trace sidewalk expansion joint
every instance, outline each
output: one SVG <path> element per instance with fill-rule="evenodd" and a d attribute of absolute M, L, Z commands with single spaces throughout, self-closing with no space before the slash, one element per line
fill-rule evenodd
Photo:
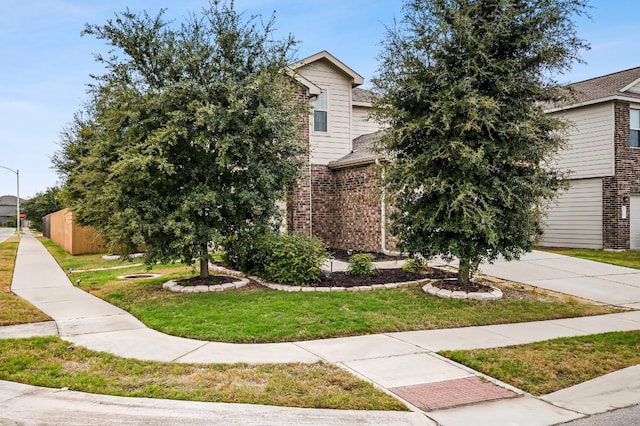
<path fill-rule="evenodd" d="M 197 351 L 213 342 L 211 342 L 205 341 L 207 342 L 203 342 L 203 344 L 191 350 L 186 352 L 170 361 L 171 362 L 180 362 L 179 360 Z"/>

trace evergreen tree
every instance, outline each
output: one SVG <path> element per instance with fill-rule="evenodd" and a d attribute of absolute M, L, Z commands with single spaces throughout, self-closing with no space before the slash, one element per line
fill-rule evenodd
<path fill-rule="evenodd" d="M 568 124 L 543 112 L 545 105 L 561 100 L 565 93 L 559 87 L 554 77 L 568 70 L 587 44 L 577 37 L 574 17 L 585 13 L 586 5 L 583 0 L 411 0 L 404 3 L 402 19 L 387 31 L 374 84 L 381 97 L 377 103 L 378 118 L 390 125 L 380 146 L 391 156 L 392 164 L 387 172 L 388 193 L 396 210 L 392 217 L 392 231 L 398 236 L 402 249 L 429 257 L 439 255 L 460 260 L 459 282 L 468 283 L 471 270 L 482 261 L 492 261 L 501 255 L 509 261 L 532 249 L 535 236 L 541 233 L 545 207 L 563 185 L 565 174 L 553 166 L 552 159 L 563 145 Z"/>
<path fill-rule="evenodd" d="M 81 224 L 94 226 L 109 246 L 126 254 L 141 246 L 146 247 L 146 262 L 181 260 L 190 264 L 199 259 L 201 276 L 208 276 L 208 243 L 223 244 L 226 238 L 275 227 L 280 214 L 276 201 L 285 199 L 285 190 L 298 176 L 303 148 L 299 142 L 301 119 L 307 113 L 308 105 L 297 97 L 297 88 L 287 70 L 296 43 L 291 36 L 282 40 L 274 39 L 273 16 L 268 22 L 236 12 L 233 2 L 214 0 L 199 14 L 192 14 L 180 26 L 163 20 L 163 11 L 153 18 L 146 12 L 137 15 L 128 10 L 103 25 L 87 25 L 83 33 L 106 41 L 112 48 L 108 56 L 97 55 L 96 59 L 106 67 L 106 74 L 97 77 L 90 89 L 90 100 L 62 135 L 60 149 L 54 159 L 54 166 L 65 179 L 65 200 Z"/>
<path fill-rule="evenodd" d="M 30 228 L 35 230 L 42 231 L 42 218 L 48 214 L 55 212 L 64 208 L 61 199 L 61 191 L 59 186 L 49 187 L 44 191 L 36 193 L 35 196 L 26 201 L 22 205 L 26 219 L 28 219 L 30 223 Z"/>

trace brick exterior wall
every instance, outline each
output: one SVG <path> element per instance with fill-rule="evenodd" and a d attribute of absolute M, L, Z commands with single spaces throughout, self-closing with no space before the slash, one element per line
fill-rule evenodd
<path fill-rule="evenodd" d="M 331 170 L 328 166 L 311 165 L 311 180 L 307 169 L 305 178 L 299 180 L 292 190 L 287 211 L 287 230 L 292 233 L 299 232 L 308 233 L 311 226 L 313 235 L 319 238 L 329 247 L 339 249 L 351 249 L 363 251 L 381 252 L 381 202 L 379 169 L 373 164 Z M 393 251 L 395 239 L 387 230 L 387 249 Z M 312 188 L 312 209 L 309 208 L 309 182 Z M 310 214 L 313 216 L 313 221 L 310 227 Z"/>
<path fill-rule="evenodd" d="M 605 249 L 630 249 L 630 211 L 629 194 L 640 194 L 640 149 L 629 147 L 630 124 L 629 119 L 629 104 L 625 102 L 615 102 L 614 107 L 615 130 L 614 135 L 615 169 L 615 176 L 603 178 L 603 245 Z M 626 207 L 627 215 L 625 219 L 622 218 L 622 206 Z"/>
<path fill-rule="evenodd" d="M 289 191 L 286 202 L 286 228 L 288 232 L 310 234 L 311 212 L 309 201 L 310 197 L 310 185 L 309 174 L 310 170 L 307 168 L 303 173 L 303 177 L 297 180 Z M 309 116 L 305 115 L 302 119 L 302 132 L 300 139 L 303 146 L 308 150 L 310 146 L 309 137 Z M 309 96 L 306 89 L 301 86 L 297 96 L 297 100 L 301 99 L 308 100 Z M 302 160 L 308 163 L 310 155 L 306 154 Z"/>
<path fill-rule="evenodd" d="M 378 252 L 382 251 L 381 242 L 381 202 L 379 170 L 373 164 L 341 169 L 334 171 L 336 201 L 335 206 L 335 219 L 337 226 L 335 238 L 331 246 L 335 248 Z"/>

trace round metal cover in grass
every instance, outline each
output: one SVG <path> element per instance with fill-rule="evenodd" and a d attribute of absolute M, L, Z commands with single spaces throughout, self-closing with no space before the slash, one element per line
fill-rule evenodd
<path fill-rule="evenodd" d="M 144 279 L 153 278 L 161 276 L 161 274 L 141 273 L 139 274 L 130 274 L 118 277 L 118 278 L 123 279 Z"/>

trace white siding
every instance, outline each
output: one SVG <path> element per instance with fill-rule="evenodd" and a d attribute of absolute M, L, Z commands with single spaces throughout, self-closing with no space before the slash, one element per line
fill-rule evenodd
<path fill-rule="evenodd" d="M 634 194 L 630 196 L 630 209 L 629 213 L 630 225 L 630 249 L 635 250 L 640 250 L 640 195 Z"/>
<path fill-rule="evenodd" d="M 550 206 L 546 220 L 545 230 L 538 245 L 552 247 L 603 248 L 602 233 L 602 179 L 586 179 L 584 180 L 573 180 L 568 191 L 561 193 L 554 203 Z"/>
<path fill-rule="evenodd" d="M 359 106 L 354 106 L 352 112 L 352 138 L 354 139 L 362 135 L 367 134 L 373 133 L 381 129 L 381 126 L 374 121 L 367 119 L 371 108 Z"/>
<path fill-rule="evenodd" d="M 351 82 L 343 73 L 334 67 L 327 60 L 318 60 L 296 70 L 303 76 L 321 88 L 327 90 L 328 96 L 327 116 L 328 124 L 328 132 L 313 132 L 313 114 L 310 120 L 310 140 L 311 160 L 312 164 L 327 164 L 342 157 L 351 151 Z"/>
<path fill-rule="evenodd" d="M 572 171 L 571 179 L 579 179 L 608 176 L 614 175 L 614 114 L 613 103 L 606 103 L 567 111 L 557 114 L 573 123 L 573 127 L 570 131 L 568 148 L 560 152 L 557 159 L 557 163 L 560 167 Z"/>

